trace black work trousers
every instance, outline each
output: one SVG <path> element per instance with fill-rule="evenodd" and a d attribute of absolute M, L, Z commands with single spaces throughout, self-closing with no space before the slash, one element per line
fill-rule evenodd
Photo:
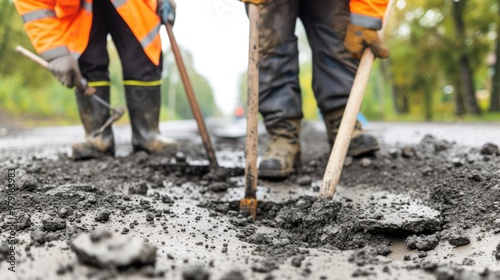
<path fill-rule="evenodd" d="M 107 50 L 107 42 L 108 34 L 110 34 L 115 45 L 121 61 L 124 81 L 125 84 L 137 85 L 137 82 L 156 82 L 160 83 L 162 68 L 162 59 L 160 59 L 160 65 L 157 66 L 148 58 L 139 42 L 125 22 L 118 13 L 110 0 L 93 1 L 93 16 L 90 36 L 87 48 L 79 58 L 79 64 L 83 77 L 89 81 L 89 85 L 98 86 L 109 86 L 109 74 L 108 70 L 109 62 L 109 58 Z"/>
<path fill-rule="evenodd" d="M 259 23 L 260 37 L 259 88 L 260 96 L 259 109 L 267 125 L 281 119 L 295 119 L 303 117 L 301 95 L 299 83 L 299 68 L 297 38 L 294 34 L 297 18 L 300 18 L 304 25 L 312 51 L 313 69 L 313 90 L 320 110 L 324 113 L 340 108 L 345 107 L 359 62 L 344 48 L 343 42 L 350 16 L 349 0 L 274 0 L 259 6 L 260 19 Z"/>

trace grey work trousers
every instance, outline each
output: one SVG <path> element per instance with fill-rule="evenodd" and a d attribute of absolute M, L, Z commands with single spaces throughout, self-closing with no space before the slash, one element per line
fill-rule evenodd
<path fill-rule="evenodd" d="M 297 18 L 300 18 L 305 28 L 312 51 L 313 73 L 313 89 L 319 108 L 323 114 L 339 108 L 345 107 L 359 62 L 344 48 L 343 42 L 350 16 L 349 5 L 349 0 L 272 0 L 268 3 L 259 6 L 260 19 L 259 24 L 260 35 L 259 90 L 260 97 L 259 110 L 263 116 L 266 124 L 270 125 L 281 119 L 297 119 L 303 117 L 301 95 L 298 76 L 299 70 L 297 38 L 294 34 Z"/>

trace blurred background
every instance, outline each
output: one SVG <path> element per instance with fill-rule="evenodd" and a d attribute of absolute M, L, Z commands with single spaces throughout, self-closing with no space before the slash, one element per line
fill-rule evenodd
<path fill-rule="evenodd" d="M 385 41 L 391 50 L 391 59 L 375 62 L 361 112 L 370 120 L 397 121 L 427 121 L 446 122 L 469 121 L 500 121 L 500 58 L 500 37 L 497 32 L 500 21 L 500 0 L 444 0 L 440 1 L 420 0 L 397 0 L 386 31 Z M 206 117 L 234 117 L 235 112 L 240 113 L 246 99 L 246 70 L 248 51 L 248 22 L 243 5 L 236 0 L 177 0 L 178 8 L 176 25 L 174 31 L 183 51 L 185 60 L 203 113 Z M 72 91 L 62 86 L 45 70 L 15 53 L 14 46 L 21 45 L 33 50 L 25 33 L 22 22 L 11 0 L 0 0 L 0 126 L 21 127 L 79 124 L 78 112 Z M 162 120 L 191 119 L 191 114 L 165 32 L 162 30 L 165 65 L 163 88 L 163 101 Z M 296 32 L 299 39 L 303 108 L 306 119 L 318 119 L 319 115 L 312 90 L 311 54 L 304 30 L 299 21 Z M 124 101 L 120 64 L 116 50 L 110 40 L 108 48 L 112 62 L 110 66 L 112 81 L 112 103 L 124 105 Z M 127 123 L 127 117 L 120 121 Z"/>

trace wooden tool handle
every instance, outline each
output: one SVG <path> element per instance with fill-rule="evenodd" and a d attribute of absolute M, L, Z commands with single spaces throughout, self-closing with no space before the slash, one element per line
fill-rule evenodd
<path fill-rule="evenodd" d="M 245 152 L 246 156 L 245 169 L 245 198 L 256 198 L 256 193 L 258 177 L 257 165 L 258 149 L 258 120 L 259 86 L 259 71 L 258 67 L 259 55 L 259 30 L 258 26 L 259 16 L 258 6 L 253 4 L 248 4 L 248 13 L 250 21 L 250 38 L 249 53 L 248 76 L 248 80 L 247 119 L 247 126 L 246 147 Z"/>
<path fill-rule="evenodd" d="M 192 112 L 197 124 L 202 141 L 204 145 L 205 149 L 211 168 L 215 169 L 218 168 L 218 164 L 214 149 L 198 103 L 191 83 L 176 40 L 173 32 L 171 24 L 167 24 L 166 27 L 167 31 L 171 44 L 172 51 L 173 51 L 178 68 Z"/>
<path fill-rule="evenodd" d="M 39 65 L 46 69 L 48 69 L 48 62 L 43 59 L 40 57 L 21 46 L 19 46 L 19 45 L 15 47 L 15 50 L 19 53 L 23 55 Z"/>
<path fill-rule="evenodd" d="M 374 53 L 367 47 L 362 56 L 345 109 L 339 130 L 332 149 L 325 173 L 320 191 L 320 198 L 332 199 L 341 176 L 345 159 L 351 140 L 354 129 L 361 106 L 370 75 L 374 60 Z M 388 4 L 383 27 L 378 36 L 382 37 L 384 28 L 394 1 L 390 0 Z"/>
<path fill-rule="evenodd" d="M 15 48 L 16 51 L 34 62 L 44 68 L 48 70 L 50 69 L 48 67 L 49 63 L 40 57 L 21 46 L 17 45 Z M 92 87 L 88 87 L 87 82 L 86 80 L 82 78 L 81 83 L 81 87 L 80 85 L 79 89 L 83 90 L 86 95 L 88 96 L 92 96 L 96 91 L 96 89 Z"/>

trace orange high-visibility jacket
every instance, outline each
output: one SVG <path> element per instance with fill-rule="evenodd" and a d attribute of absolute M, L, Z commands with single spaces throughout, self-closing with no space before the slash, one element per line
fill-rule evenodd
<path fill-rule="evenodd" d="M 71 54 L 77 58 L 83 53 L 88 44 L 92 21 L 92 0 L 14 0 L 15 5 L 24 22 L 27 33 L 36 50 L 46 61 L 65 54 Z M 159 65 L 161 42 L 159 35 L 161 22 L 156 13 L 157 0 L 112 0 L 113 5 L 117 11 L 127 24 L 142 46 L 145 53 L 155 65 Z"/>
<path fill-rule="evenodd" d="M 382 22 L 389 0 L 351 0 L 350 3 L 351 19 L 351 23 L 368 28 L 377 30 L 382 28 Z"/>

